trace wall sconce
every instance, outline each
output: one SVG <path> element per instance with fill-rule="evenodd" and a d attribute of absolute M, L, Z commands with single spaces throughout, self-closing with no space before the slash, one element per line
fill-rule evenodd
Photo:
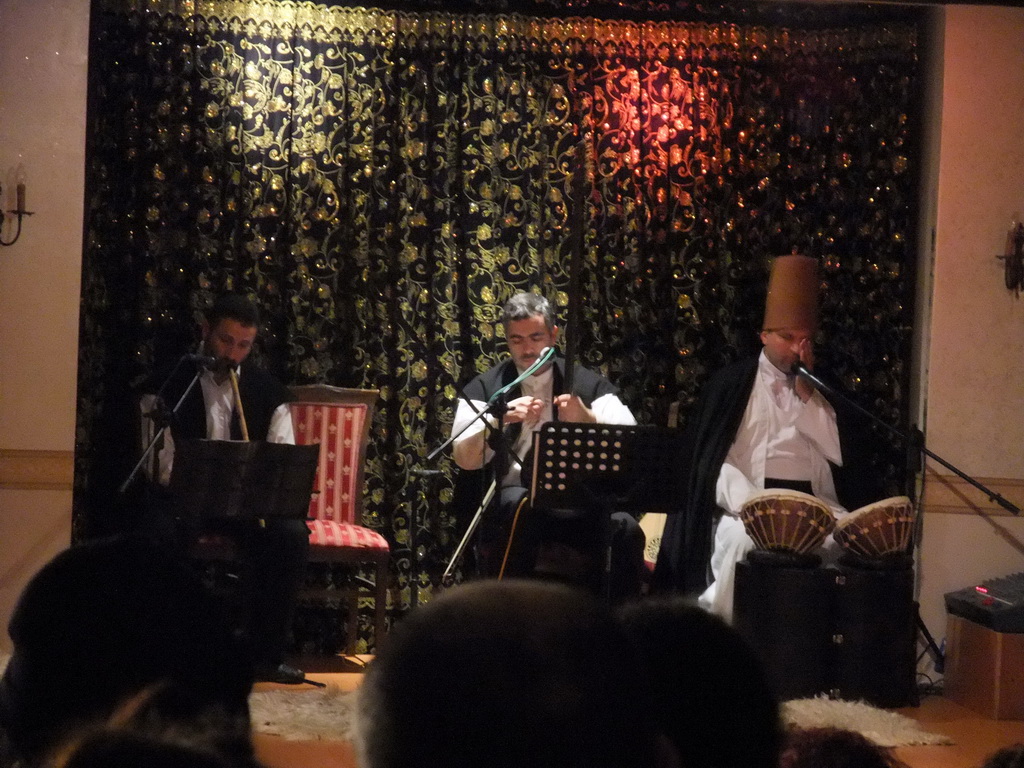
<path fill-rule="evenodd" d="M 16 182 L 16 208 L 13 210 L 8 210 L 7 213 L 13 216 L 17 216 L 17 222 L 14 237 L 8 241 L 3 240 L 3 227 L 5 219 L 4 211 L 0 210 L 0 245 L 7 246 L 13 245 L 18 239 L 21 233 L 22 221 L 23 217 L 33 215 L 33 212 L 25 210 L 25 194 L 26 188 L 23 169 L 20 166 L 15 178 Z M 2 186 L 0 186 L 0 200 L 2 200 Z"/>
<path fill-rule="evenodd" d="M 1018 222 L 1015 226 L 1011 226 L 1007 236 L 1006 254 L 995 257 L 1004 261 L 1004 278 L 1007 289 L 1014 291 L 1015 296 L 1019 296 L 1021 290 L 1024 286 L 1024 223 Z"/>

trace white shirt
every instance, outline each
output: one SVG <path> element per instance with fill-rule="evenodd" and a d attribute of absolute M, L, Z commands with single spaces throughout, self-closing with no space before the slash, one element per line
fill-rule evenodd
<path fill-rule="evenodd" d="M 522 396 L 530 396 L 542 400 L 544 404 L 540 417 L 530 425 L 525 424 L 513 449 L 516 456 L 501 483 L 502 487 L 520 484 L 521 466 L 518 459 L 523 458 L 532 444 L 534 432 L 553 419 L 552 394 L 554 366 L 549 366 L 545 370 L 526 379 L 520 384 Z M 497 425 L 497 419 L 490 414 L 476 421 L 453 442 L 453 457 L 458 466 L 467 470 L 480 469 L 493 458 L 494 452 L 485 442 L 488 431 Z M 636 419 L 626 405 L 614 393 L 599 396 L 590 406 L 599 424 L 636 425 Z M 486 403 L 474 400 L 472 406 L 460 397 L 452 428 L 452 434 L 457 434 L 475 417 L 477 412 L 486 408 Z"/>
<path fill-rule="evenodd" d="M 814 495 L 832 507 L 834 513 L 846 512 L 838 501 L 829 464 L 843 465 L 835 410 L 817 390 L 805 404 L 795 392 L 793 377 L 777 369 L 762 350 L 754 383 L 741 423 L 718 477 L 716 488 L 716 504 L 734 517 L 753 493 L 764 489 L 765 477 L 810 481 Z"/>
<path fill-rule="evenodd" d="M 199 379 L 206 412 L 206 438 L 214 440 L 230 440 L 230 427 L 235 405 L 233 388 L 230 377 L 218 384 L 212 371 L 205 370 Z M 294 429 L 290 409 L 287 403 L 282 403 L 272 414 L 266 442 L 295 444 Z M 159 484 L 168 485 L 173 467 L 174 444 L 170 429 L 163 434 L 163 446 L 158 450 L 156 472 Z M 154 432 L 147 416 L 155 404 L 155 395 L 145 395 L 140 402 L 143 414 L 146 445 Z M 147 464 L 147 474 L 152 478 L 154 468 Z M 241 379 L 241 367 L 235 371 L 237 377 Z"/>

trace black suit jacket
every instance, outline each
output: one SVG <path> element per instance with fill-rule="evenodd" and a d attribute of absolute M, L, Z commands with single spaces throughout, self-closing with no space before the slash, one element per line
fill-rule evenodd
<path fill-rule="evenodd" d="M 250 440 L 266 440 L 269 430 L 272 416 L 277 407 L 291 399 L 287 388 L 269 373 L 247 360 L 242 363 L 238 380 L 240 397 L 244 411 Z M 207 438 L 206 412 L 201 385 L 197 382 L 181 405 L 170 426 L 174 440 L 189 439 L 203 439 Z M 178 367 L 166 384 L 163 399 L 168 408 L 173 408 L 195 375 L 195 367 L 186 363 Z"/>
<path fill-rule="evenodd" d="M 465 513 L 473 514 L 480 502 L 486 488 L 494 474 L 494 461 L 479 470 L 460 470 L 455 480 L 455 492 L 453 505 L 461 519 L 465 519 Z M 498 390 L 514 381 L 518 375 L 514 362 L 510 359 L 473 378 L 460 395 L 470 401 L 487 402 Z M 588 408 L 600 397 L 606 394 L 617 394 L 618 390 L 608 379 L 590 370 L 577 365 L 573 372 L 573 394 L 577 395 Z M 522 423 L 515 423 L 504 428 L 504 441 L 495 436 L 489 437 L 491 448 L 497 451 L 515 444 L 521 434 Z M 565 360 L 561 357 L 555 357 L 552 390 L 554 394 L 562 393 L 565 371 Z M 506 393 L 506 399 L 510 401 L 523 395 L 518 385 Z M 557 407 L 553 413 L 554 420 L 558 420 Z"/>

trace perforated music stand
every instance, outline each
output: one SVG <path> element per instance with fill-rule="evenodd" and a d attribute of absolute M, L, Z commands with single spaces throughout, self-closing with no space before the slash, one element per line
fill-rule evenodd
<path fill-rule="evenodd" d="M 549 422 L 534 434 L 533 471 L 530 490 L 532 507 L 556 511 L 602 508 L 609 511 L 674 513 L 682 506 L 684 481 L 681 461 L 682 431 L 666 427 L 613 425 L 561 422 Z"/>
<path fill-rule="evenodd" d="M 318 464 L 320 444 L 298 445 L 253 441 L 183 440 L 176 442 L 170 485 L 170 490 L 177 513 L 184 518 L 259 519 L 279 517 L 302 519 L 307 517 Z"/>
<path fill-rule="evenodd" d="M 612 600 L 612 572 L 614 529 L 612 512 L 654 512 L 673 513 L 682 506 L 682 473 L 681 468 L 682 432 L 674 429 L 650 426 L 629 426 L 563 422 L 550 422 L 535 433 L 530 496 L 532 509 L 562 519 L 598 515 L 604 517 L 605 551 L 602 590 L 608 600 Z"/>

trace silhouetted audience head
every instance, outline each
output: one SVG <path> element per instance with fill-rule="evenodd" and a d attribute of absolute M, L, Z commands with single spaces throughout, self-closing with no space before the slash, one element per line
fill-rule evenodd
<path fill-rule="evenodd" d="M 1002 748 L 995 752 L 986 759 L 981 768 L 1024 768 L 1024 743 L 1020 743 Z"/>
<path fill-rule="evenodd" d="M 637 648 L 639 658 L 650 678 L 659 727 L 675 746 L 683 768 L 719 768 L 723 766 L 742 766 L 746 768 L 776 768 L 782 734 L 778 703 L 759 659 L 737 631 L 720 619 L 681 597 L 655 597 L 622 606 L 618 615 Z"/>
<path fill-rule="evenodd" d="M 226 761 L 222 756 L 174 742 L 164 742 L 149 735 L 119 730 L 103 730 L 91 735 L 49 764 L 47 768 L 150 768 L 234 768 L 237 764 Z"/>
<path fill-rule="evenodd" d="M 170 685 L 158 684 L 130 698 L 105 722 L 83 728 L 53 752 L 45 763 L 45 768 L 215 768 L 260 768 L 255 758 L 248 718 L 228 711 L 225 707 L 200 700 L 190 691 Z"/>
<path fill-rule="evenodd" d="M 0 722 L 14 752 L 30 764 L 81 725 L 101 721 L 133 695 L 157 683 L 168 683 L 188 692 L 199 705 L 222 706 L 227 713 L 248 718 L 248 695 L 252 685 L 251 661 L 240 649 L 216 603 L 189 567 L 145 538 L 113 538 L 77 545 L 58 555 L 35 575 L 21 595 L 8 628 L 15 650 L 0 681 Z"/>
<path fill-rule="evenodd" d="M 649 699 L 624 635 L 605 605 L 587 593 L 562 585 L 540 581 L 480 581 L 456 587 L 408 614 L 391 632 L 369 669 L 359 693 L 356 746 L 361 768 L 575 768 L 613 768 L 654 766 L 655 730 L 650 720 Z"/>
<path fill-rule="evenodd" d="M 779 763 L 780 768 L 908 768 L 905 764 L 896 758 L 890 749 L 878 745 L 858 732 L 837 728 L 820 727 L 804 729 L 795 728 L 787 732 Z"/>

